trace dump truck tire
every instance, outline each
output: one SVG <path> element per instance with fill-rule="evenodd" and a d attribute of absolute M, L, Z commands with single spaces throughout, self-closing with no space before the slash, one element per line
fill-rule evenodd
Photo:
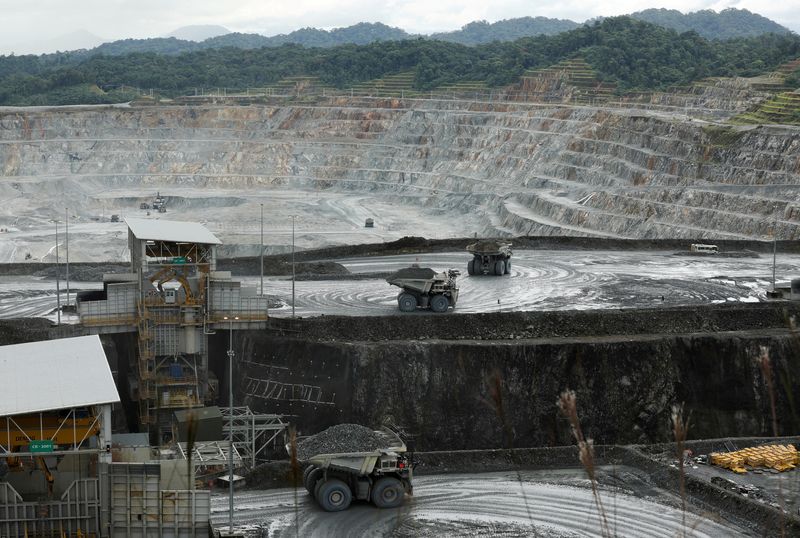
<path fill-rule="evenodd" d="M 371 499 L 374 505 L 379 508 L 394 508 L 399 506 L 403 503 L 405 491 L 401 483 L 397 478 L 391 477 L 385 477 L 378 480 L 372 490 Z"/>
<path fill-rule="evenodd" d="M 415 296 L 407 292 L 403 292 L 398 295 L 398 304 L 400 311 L 405 312 L 412 312 L 416 310 L 418 304 Z"/>
<path fill-rule="evenodd" d="M 324 470 L 316 467 L 312 466 L 308 468 L 312 470 L 306 474 L 304 473 L 303 483 L 308 492 L 313 495 L 315 490 L 315 487 L 318 481 L 322 478 L 324 474 Z"/>
<path fill-rule="evenodd" d="M 336 479 L 330 479 L 321 484 L 318 490 L 317 501 L 324 510 L 331 512 L 346 510 L 350 505 L 352 501 L 352 493 L 349 487 L 343 481 Z"/>
<path fill-rule="evenodd" d="M 505 263 L 503 260 L 499 260 L 497 261 L 496 261 L 494 269 L 495 275 L 500 276 L 504 274 L 505 272 Z"/>
<path fill-rule="evenodd" d="M 511 272 L 511 264 L 510 260 L 506 260 L 505 263 L 505 274 L 510 274 Z"/>
<path fill-rule="evenodd" d="M 434 295 L 430 300 L 430 306 L 432 311 L 439 313 L 446 312 L 449 306 L 449 302 L 448 298 L 443 295 Z"/>
<path fill-rule="evenodd" d="M 468 262 L 467 266 L 468 274 L 470 275 L 474 275 L 476 271 L 475 270 L 475 260 L 473 259 Z"/>

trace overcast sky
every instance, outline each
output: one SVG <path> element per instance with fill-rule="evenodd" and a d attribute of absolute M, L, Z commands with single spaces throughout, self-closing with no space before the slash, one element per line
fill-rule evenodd
<path fill-rule="evenodd" d="M 335 28 L 361 22 L 382 22 L 416 34 L 454 30 L 471 21 L 480 20 L 494 21 L 523 16 L 540 16 L 569 19 L 580 22 L 592 17 L 620 15 L 653 7 L 676 9 L 685 12 L 707 9 L 721 10 L 730 7 L 745 9 L 758 13 L 800 33 L 800 0 L 567 0 L 534 2 L 527 0 L 183 0 L 0 0 L 0 53 L 22 53 L 44 47 L 54 39 L 73 32 L 86 31 L 108 40 L 162 36 L 182 26 L 208 24 L 222 25 L 233 31 L 260 33 L 266 35 L 289 32 L 302 27 Z"/>

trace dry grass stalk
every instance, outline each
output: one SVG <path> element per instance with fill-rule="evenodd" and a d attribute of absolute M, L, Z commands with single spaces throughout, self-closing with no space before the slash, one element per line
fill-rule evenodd
<path fill-rule="evenodd" d="M 502 378 L 499 371 L 494 371 L 489 379 L 488 391 L 489 395 L 489 404 L 494 410 L 498 417 L 503 431 L 505 449 L 513 449 L 513 433 L 506 414 L 502 393 Z"/>
<path fill-rule="evenodd" d="M 599 492 L 594 457 L 593 440 L 584 437 L 577 414 L 577 400 L 574 390 L 564 390 L 555 404 L 570 424 L 572 434 L 577 443 L 580 461 L 587 473 L 590 483 L 593 497 L 600 516 L 601 536 L 613 537 Z"/>
<path fill-rule="evenodd" d="M 296 536 L 299 536 L 299 510 L 298 485 L 300 484 L 302 475 L 300 471 L 300 466 L 297 457 L 297 433 L 294 425 L 290 425 L 288 429 L 288 443 L 290 447 L 290 463 L 292 482 L 294 485 L 294 501 L 295 523 L 295 532 Z"/>
<path fill-rule="evenodd" d="M 769 354 L 769 348 L 765 346 L 760 346 L 760 354 L 757 361 L 766 385 L 770 401 L 772 422 L 772 434 L 774 437 L 778 437 L 777 415 L 773 371 L 771 361 Z"/>
<path fill-rule="evenodd" d="M 686 536 L 686 499 L 685 470 L 684 463 L 685 443 L 688 432 L 689 417 L 684 417 L 684 406 L 681 404 L 672 406 L 671 420 L 673 433 L 676 444 L 676 448 L 679 472 L 679 487 L 682 506 L 682 530 L 683 536 Z"/>
<path fill-rule="evenodd" d="M 772 433 L 773 437 L 778 437 L 778 429 L 776 403 L 776 398 L 772 363 L 767 346 L 761 346 L 757 362 L 761 371 L 767 390 L 770 402 L 772 423 Z M 782 478 L 778 479 L 778 501 L 780 509 L 780 536 L 785 537 L 785 521 L 783 516 L 785 508 L 783 497 Z M 794 330 L 794 321 L 792 317 L 790 323 L 790 327 Z"/>

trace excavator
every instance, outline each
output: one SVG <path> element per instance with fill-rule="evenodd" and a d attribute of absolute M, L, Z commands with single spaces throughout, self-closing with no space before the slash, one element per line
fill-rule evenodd
<path fill-rule="evenodd" d="M 205 274 L 201 272 L 201 278 L 198 287 L 201 295 L 199 298 L 194 295 L 191 285 L 186 277 L 185 270 L 181 272 L 172 267 L 164 267 L 148 278 L 156 287 L 160 295 L 164 298 L 166 303 L 175 302 L 175 298 L 173 295 L 170 300 L 169 296 L 165 294 L 163 287 L 164 283 L 175 280 L 179 282 L 184 291 L 186 304 L 196 304 L 203 301 L 204 284 Z"/>

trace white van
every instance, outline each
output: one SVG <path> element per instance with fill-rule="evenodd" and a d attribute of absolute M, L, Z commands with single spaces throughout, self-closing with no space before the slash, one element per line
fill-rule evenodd
<path fill-rule="evenodd" d="M 711 254 L 718 254 L 719 250 L 717 245 L 709 244 L 690 244 L 690 252 L 702 253 Z"/>

